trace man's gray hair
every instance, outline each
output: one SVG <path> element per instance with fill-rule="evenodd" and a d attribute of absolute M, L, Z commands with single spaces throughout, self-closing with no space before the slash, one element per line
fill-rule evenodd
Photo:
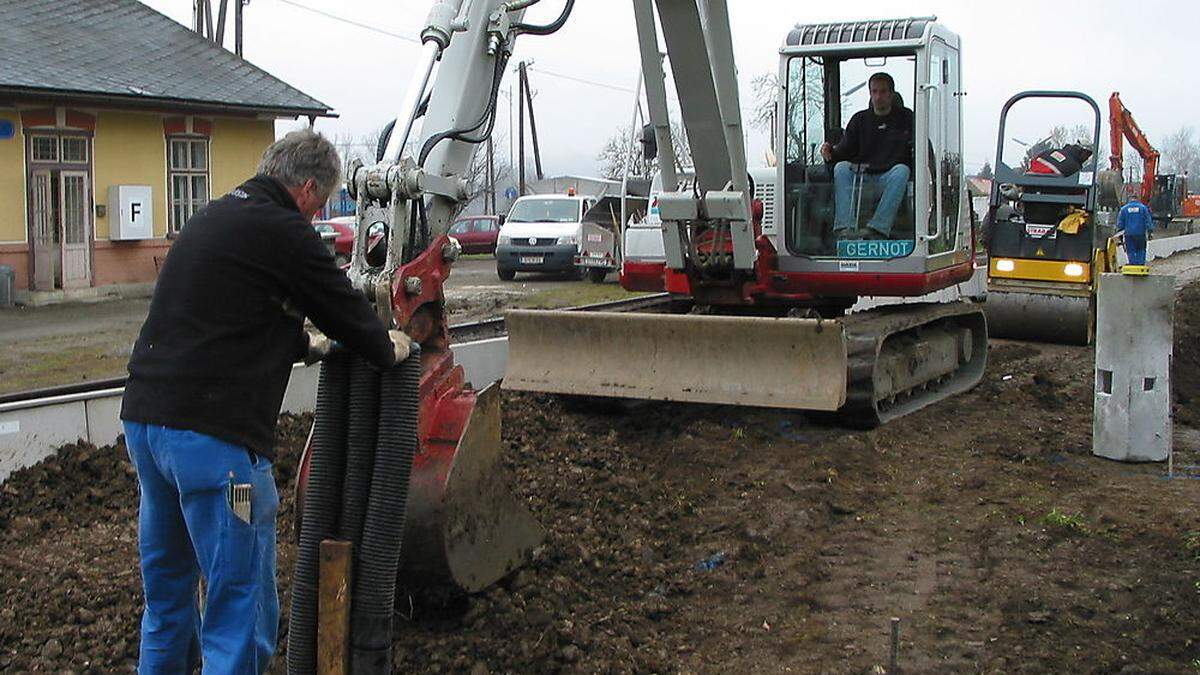
<path fill-rule="evenodd" d="M 310 179 L 315 181 L 319 190 L 327 197 L 337 188 L 341 180 L 341 160 L 333 144 L 318 132 L 306 128 L 290 132 L 265 150 L 257 170 L 259 174 L 275 178 L 288 187 L 299 187 Z"/>

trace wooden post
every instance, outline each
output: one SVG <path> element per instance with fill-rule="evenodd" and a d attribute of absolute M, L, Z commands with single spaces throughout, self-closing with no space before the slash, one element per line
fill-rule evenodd
<path fill-rule="evenodd" d="M 352 542 L 325 539 L 320 545 L 319 556 L 319 590 L 317 648 L 317 674 L 322 675 L 343 675 L 349 672 L 350 638 L 350 619 L 352 555 Z"/>

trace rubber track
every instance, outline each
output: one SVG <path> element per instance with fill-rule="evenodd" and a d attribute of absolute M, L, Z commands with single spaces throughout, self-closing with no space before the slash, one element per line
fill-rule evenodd
<path fill-rule="evenodd" d="M 969 318 L 976 314 L 985 332 L 986 326 L 981 307 L 967 302 L 921 305 L 913 304 L 882 307 L 840 319 L 846 332 L 847 356 L 847 397 L 845 405 L 836 413 L 839 422 L 850 427 L 868 429 L 971 388 L 981 379 L 983 370 L 981 360 L 986 363 L 986 337 L 981 354 L 977 345 L 971 362 L 961 366 L 945 383 L 918 389 L 901 404 L 881 412 L 876 402 L 874 372 L 882 346 L 888 337 L 927 324 L 951 317 Z"/>

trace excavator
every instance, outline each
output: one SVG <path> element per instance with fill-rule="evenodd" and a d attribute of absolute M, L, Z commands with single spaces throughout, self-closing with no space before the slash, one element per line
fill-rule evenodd
<path fill-rule="evenodd" d="M 789 31 L 780 50 L 778 162 L 773 189 L 777 223 L 773 234 L 763 234 L 746 160 L 729 14 L 726 0 L 632 0 L 662 185 L 677 186 L 662 53 L 669 61 L 696 172 L 688 188 L 658 195 L 666 257 L 665 288 L 688 313 L 510 312 L 505 316 L 510 346 L 504 388 L 558 394 L 731 404 L 820 411 L 859 427 L 874 426 L 970 388 L 983 376 L 987 348 L 986 319 L 977 304 L 961 301 L 897 305 L 844 315 L 860 296 L 917 296 L 954 287 L 972 276 L 975 238 L 962 169 L 960 39 L 932 17 L 801 25 Z M 543 537 L 542 528 L 502 482 L 498 392 L 496 385 L 474 390 L 450 350 L 443 286 L 460 249 L 446 231 L 468 196 L 464 178 L 477 148 L 492 132 L 500 84 L 518 35 L 551 35 L 569 19 L 574 2 L 567 0 L 557 20 L 541 26 L 524 22 L 524 11 L 539 0 L 437 0 L 430 13 L 415 74 L 375 165 L 352 164 L 347 177 L 360 220 L 348 277 L 372 300 L 382 319 L 412 336 L 419 349 L 381 387 L 359 382 L 354 366 L 323 363 L 314 430 L 300 465 L 297 499 L 301 520 L 288 648 L 289 673 L 309 670 L 315 623 L 316 555 L 322 539 L 337 536 L 337 511 L 369 489 L 367 530 L 392 527 L 398 552 L 363 539 L 357 570 L 376 578 L 365 592 L 376 613 L 353 620 L 356 660 L 386 667 L 389 620 L 382 608 L 396 587 L 447 586 L 466 593 L 484 589 L 525 562 Z M 888 234 L 862 235 L 881 198 L 879 184 L 860 175 L 848 184 L 835 183 L 833 166 L 821 158 L 821 145 L 839 140 L 851 114 L 866 107 L 866 81 L 876 72 L 889 72 L 896 83 L 896 101 L 914 110 L 908 175 Z M 365 439 L 374 439 L 371 420 L 378 420 L 374 475 L 352 484 L 349 467 Z M 380 468 L 386 442 L 408 453 L 408 469 Z M 369 250 L 365 233 L 384 222 L 386 235 Z M 859 227 L 834 230 L 838 209 Z"/>
<path fill-rule="evenodd" d="M 1123 151 L 1125 138 L 1143 160 L 1142 182 L 1138 195 L 1141 201 L 1151 207 L 1154 218 L 1161 225 L 1178 224 L 1184 235 L 1190 233 L 1195 222 L 1200 220 L 1200 198 L 1189 198 L 1186 175 L 1168 174 L 1158 174 L 1158 167 L 1161 156 L 1142 131 L 1131 113 L 1122 102 L 1119 92 L 1112 92 L 1109 101 L 1110 136 L 1111 153 L 1110 160 L 1110 171 L 1115 177 L 1114 183 L 1120 186 L 1124 175 L 1124 162 Z"/>

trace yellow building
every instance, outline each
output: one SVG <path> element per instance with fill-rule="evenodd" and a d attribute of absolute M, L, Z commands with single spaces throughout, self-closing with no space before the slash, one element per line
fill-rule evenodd
<path fill-rule="evenodd" d="M 14 268 L 17 301 L 37 303 L 150 287 L 174 235 L 191 214 L 253 175 L 261 153 L 274 139 L 275 119 L 331 115 L 328 107 L 135 0 L 110 0 L 100 8 L 89 0 L 0 0 L 0 64 L 0 172 L 0 264 Z"/>

